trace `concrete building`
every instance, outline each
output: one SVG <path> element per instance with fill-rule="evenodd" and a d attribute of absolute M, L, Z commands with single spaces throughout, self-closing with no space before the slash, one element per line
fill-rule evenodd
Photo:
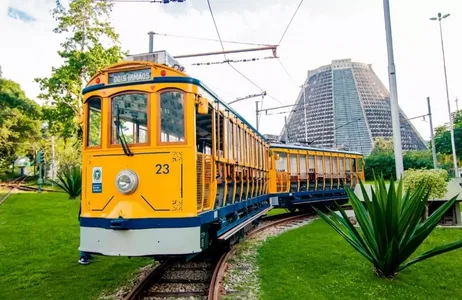
<path fill-rule="evenodd" d="M 287 126 L 282 130 L 280 135 L 281 139 L 290 142 L 306 142 L 313 146 L 344 149 L 369 154 L 372 150 L 375 138 L 380 137 L 387 139 L 392 138 L 392 129 L 390 99 L 389 92 L 374 72 L 370 64 L 352 62 L 350 58 L 340 60 L 333 60 L 331 64 L 322 66 L 315 70 L 308 71 L 308 76 L 295 104 L 297 104 L 287 118 Z M 422 138 L 404 114 L 400 109 L 400 116 L 403 150 L 418 150 L 427 148 Z M 305 121 L 307 129 L 305 133 Z"/>

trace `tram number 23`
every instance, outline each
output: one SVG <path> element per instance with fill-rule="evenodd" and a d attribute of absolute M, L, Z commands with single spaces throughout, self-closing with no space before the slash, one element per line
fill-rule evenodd
<path fill-rule="evenodd" d="M 156 170 L 156 174 L 161 175 L 165 174 L 169 174 L 170 170 L 169 169 L 169 164 L 156 164 L 155 166 Z"/>

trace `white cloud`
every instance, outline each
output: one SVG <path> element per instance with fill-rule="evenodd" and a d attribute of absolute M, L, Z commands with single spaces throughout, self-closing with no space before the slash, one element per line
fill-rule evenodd
<path fill-rule="evenodd" d="M 448 121 L 441 52 L 437 22 L 429 22 L 429 18 L 440 11 L 454 14 L 444 21 L 444 31 L 450 95 L 453 109 L 455 96 L 462 98 L 462 57 L 459 53 L 462 46 L 459 32 L 462 27 L 462 15 L 456 15 L 462 8 L 460 0 L 413 0 L 403 1 L 391 0 L 391 8 L 399 102 L 401 107 L 409 117 L 426 114 L 426 96 L 432 97 L 434 124 L 439 125 Z M 348 58 L 370 64 L 388 88 L 387 61 L 382 1 L 358 0 L 311 0 L 304 2 L 278 50 L 281 59 L 297 83 L 301 84 L 305 78 L 308 70 L 330 63 L 333 59 Z M 31 82 L 31 78 L 49 75 L 51 66 L 55 66 L 60 62 L 56 54 L 61 38 L 51 32 L 54 24 L 48 13 L 55 1 L 30 1 L 26 3 L 35 3 L 35 16 L 40 22 L 33 26 L 16 23 L 12 20 L 5 20 L 3 12 L 9 1 L 0 4 L 0 26 L 9 30 L 1 30 L 0 63 L 3 67 L 5 76 L 20 82 L 30 96 L 34 96 L 38 93 L 37 85 Z M 146 52 L 148 48 L 148 31 L 211 38 L 217 38 L 213 22 L 204 0 L 188 0 L 183 3 L 172 3 L 167 5 L 134 3 L 116 3 L 112 17 L 113 23 L 119 33 L 123 47 L 133 53 Z M 221 37 L 226 40 L 277 44 L 299 0 L 265 1 L 211 0 Z M 201 66 L 188 66 L 192 62 L 224 60 L 222 56 L 181 60 L 187 65 L 187 73 L 205 82 L 226 100 L 260 92 L 227 65 Z M 269 93 L 285 104 L 292 104 L 300 90 L 285 73 L 276 59 L 234 65 L 241 71 Z M 221 49 L 220 43 L 155 36 L 155 50 L 168 50 L 172 55 L 205 52 Z M 283 115 L 261 117 L 261 131 L 278 134 L 283 124 Z M 255 118 L 253 99 L 234 104 L 237 111 L 254 124 Z M 428 123 L 415 119 L 413 123 L 425 139 L 429 138 Z M 253 53 L 229 55 L 230 59 L 269 56 L 270 52 Z M 280 104 L 266 96 L 264 106 L 269 108 Z M 237 45 L 225 44 L 226 50 L 247 47 Z"/>

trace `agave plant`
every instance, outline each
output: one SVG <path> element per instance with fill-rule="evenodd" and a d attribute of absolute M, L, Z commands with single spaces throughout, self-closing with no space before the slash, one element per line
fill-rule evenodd
<path fill-rule="evenodd" d="M 398 272 L 416 263 L 437 255 L 462 247 L 462 241 L 458 241 L 431 249 L 409 260 L 408 259 L 429 235 L 437 225 L 441 217 L 455 201 L 457 196 L 445 203 L 426 219 L 421 218 L 424 214 L 430 191 L 427 185 L 423 183 L 413 190 L 403 194 L 403 179 L 399 180 L 396 190 L 395 185 L 391 180 L 388 191 L 383 177 L 375 180 L 374 186 L 371 190 L 371 197 L 369 197 L 362 182 L 360 182 L 361 189 L 364 200 L 364 205 L 353 192 L 347 189 L 348 196 L 354 210 L 360 231 L 351 224 L 348 217 L 343 209 L 337 205 L 341 215 L 331 212 L 332 218 L 317 210 L 318 214 L 356 250 L 374 265 L 376 276 L 391 278 L 397 276 Z"/>
<path fill-rule="evenodd" d="M 57 180 L 49 180 L 54 183 L 62 189 L 69 195 L 69 199 L 74 199 L 80 195 L 81 193 L 82 181 L 82 177 L 81 170 L 79 166 L 74 166 L 64 170 L 57 175 Z"/>

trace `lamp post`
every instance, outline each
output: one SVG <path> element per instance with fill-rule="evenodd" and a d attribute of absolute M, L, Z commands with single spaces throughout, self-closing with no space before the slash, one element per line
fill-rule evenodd
<path fill-rule="evenodd" d="M 454 169 L 455 173 L 455 177 L 460 177 L 460 175 L 458 171 L 457 158 L 455 145 L 455 141 L 453 125 L 453 119 L 452 117 L 450 104 L 448 87 L 447 76 L 444 47 L 442 29 L 441 20 L 446 18 L 450 16 L 450 14 L 447 14 L 443 15 L 440 13 L 438 13 L 438 17 L 434 17 L 430 18 L 430 20 L 435 21 L 439 21 L 440 35 L 441 43 L 443 58 L 444 74 L 445 78 L 445 82 L 447 101 L 448 111 L 449 115 L 451 140 L 453 156 Z"/>
<path fill-rule="evenodd" d="M 390 87 L 390 95 L 391 113 L 392 121 L 393 137 L 394 149 L 396 172 L 396 179 L 399 179 L 404 171 L 403 162 L 402 145 L 401 136 L 399 115 L 398 100 L 397 89 L 396 76 L 396 72 L 394 62 L 393 46 L 392 37 L 390 14 L 389 0 L 383 0 L 384 10 L 384 14 L 386 34 L 387 45 L 388 61 L 389 83 Z"/>

